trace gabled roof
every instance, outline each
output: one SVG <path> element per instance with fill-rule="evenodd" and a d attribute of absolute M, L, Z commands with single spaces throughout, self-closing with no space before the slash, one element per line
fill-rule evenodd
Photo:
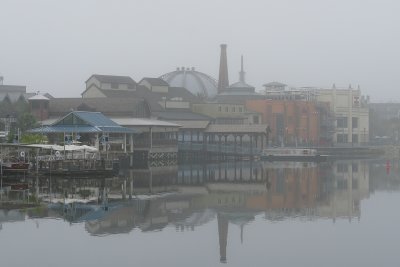
<path fill-rule="evenodd" d="M 160 78 L 152 78 L 146 77 L 142 79 L 139 83 L 140 85 L 142 82 L 143 81 L 147 81 L 150 85 L 155 86 L 169 86 L 169 84 L 167 82 Z"/>
<path fill-rule="evenodd" d="M 101 112 L 105 114 L 115 114 L 113 115 L 122 114 L 131 114 L 133 117 L 133 110 L 140 105 L 147 105 L 147 102 L 143 98 L 125 97 L 121 97 L 117 98 L 58 98 L 50 99 L 49 109 L 50 111 L 50 115 L 53 116 L 64 114 L 72 110 L 91 111 L 96 111 Z"/>
<path fill-rule="evenodd" d="M 35 133 L 63 133 L 68 132 L 91 133 L 99 133 L 103 132 L 110 133 L 137 133 L 140 131 L 132 129 L 123 127 L 119 125 L 99 112 L 73 111 L 49 126 L 42 127 L 30 130 L 30 132 Z"/>
<path fill-rule="evenodd" d="M 185 88 L 181 87 L 169 87 L 168 92 L 155 92 L 151 91 L 146 87 L 142 85 L 138 85 L 134 91 L 126 90 L 120 90 L 116 89 L 112 90 L 102 89 L 97 89 L 108 98 L 143 98 L 148 102 L 151 107 L 151 111 L 160 111 L 164 108 L 158 103 L 164 101 L 162 97 L 166 97 L 167 101 L 172 101 L 175 99 L 181 99 L 182 101 L 191 102 L 189 103 L 199 102 L 199 98 L 194 95 L 189 91 Z M 84 99 L 89 99 L 88 97 Z"/>
<path fill-rule="evenodd" d="M 136 83 L 131 77 L 127 76 L 121 76 L 109 75 L 105 75 L 93 74 L 86 82 L 91 78 L 94 77 L 102 83 L 108 83 L 125 84 L 136 85 Z"/>
<path fill-rule="evenodd" d="M 177 128 L 181 126 L 178 124 L 165 121 L 157 120 L 153 119 L 133 118 L 111 118 L 112 120 L 120 125 L 132 127 L 130 126 L 150 126 L 169 127 Z"/>
<path fill-rule="evenodd" d="M 28 100 L 47 100 L 48 102 L 49 98 L 47 98 L 47 97 L 43 95 L 38 94 L 36 95 L 35 95 L 31 97 L 28 98 Z"/>

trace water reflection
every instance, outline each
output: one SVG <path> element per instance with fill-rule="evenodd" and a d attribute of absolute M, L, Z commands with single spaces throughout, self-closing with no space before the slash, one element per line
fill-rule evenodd
<path fill-rule="evenodd" d="M 60 218 L 72 224 L 82 222 L 87 233 L 94 236 L 128 233 L 136 229 L 143 232 L 160 231 L 172 225 L 178 232 L 195 231 L 197 227 L 214 222 L 218 232 L 220 262 L 227 262 L 227 247 L 230 223 L 240 228 L 240 239 L 242 243 L 245 227 L 259 216 L 270 222 L 279 222 L 285 220 L 300 220 L 304 221 L 322 219 L 334 222 L 340 218 L 352 222 L 361 220 L 361 202 L 377 190 L 400 190 L 400 172 L 398 162 L 390 162 L 389 169 L 386 161 L 353 160 L 321 163 L 263 162 L 236 162 L 152 167 L 148 169 L 125 170 L 120 172 L 120 177 L 95 179 L 69 179 L 53 177 L 41 178 L 36 182 L 32 182 L 33 190 L 49 203 L 45 209 L 27 211 L 0 210 L 0 225 L 30 218 Z"/>

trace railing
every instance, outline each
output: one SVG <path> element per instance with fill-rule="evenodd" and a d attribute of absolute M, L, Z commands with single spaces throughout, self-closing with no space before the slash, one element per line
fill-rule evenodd
<path fill-rule="evenodd" d="M 180 142 L 179 144 L 178 142 L 178 149 L 182 151 L 202 151 L 219 153 L 226 154 L 250 155 L 257 155 L 261 153 L 261 151 L 259 148 L 246 146 L 246 147 L 237 146 L 231 145 L 208 144 L 190 143 L 186 142 L 184 143 Z"/>

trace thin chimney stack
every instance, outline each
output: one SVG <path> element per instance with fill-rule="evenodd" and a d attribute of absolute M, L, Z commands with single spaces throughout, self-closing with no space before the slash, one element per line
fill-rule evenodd
<path fill-rule="evenodd" d="M 225 44 L 221 44 L 220 66 L 219 71 L 218 89 L 218 93 L 221 93 L 222 90 L 229 87 L 228 71 L 227 58 L 227 45 Z"/>

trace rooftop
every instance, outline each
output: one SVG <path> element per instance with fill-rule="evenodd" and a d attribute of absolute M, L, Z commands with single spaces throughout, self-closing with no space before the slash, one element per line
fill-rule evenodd
<path fill-rule="evenodd" d="M 136 85 L 136 83 L 131 77 L 127 76 L 121 76 L 109 75 L 105 75 L 93 74 L 86 82 L 91 78 L 94 77 L 102 83 L 108 83 L 125 84 Z"/>
<path fill-rule="evenodd" d="M 141 83 L 143 81 L 147 81 L 150 85 L 155 86 L 169 86 L 169 84 L 167 82 L 160 78 L 152 78 L 146 77 L 142 79 L 139 83 Z"/>

